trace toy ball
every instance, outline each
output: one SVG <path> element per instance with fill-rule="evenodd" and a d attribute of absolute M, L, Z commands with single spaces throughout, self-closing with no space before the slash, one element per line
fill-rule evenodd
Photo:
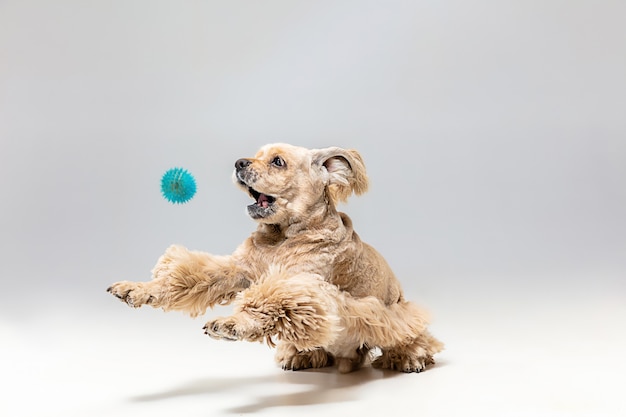
<path fill-rule="evenodd" d="M 176 204 L 182 204 L 192 199 L 196 192 L 196 182 L 194 177 L 187 170 L 180 168 L 172 168 L 163 174 L 161 181 L 161 191 L 164 198 L 170 202 Z"/>

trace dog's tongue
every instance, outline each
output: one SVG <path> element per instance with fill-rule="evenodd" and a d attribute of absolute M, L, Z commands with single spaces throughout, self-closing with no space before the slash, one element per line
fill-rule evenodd
<path fill-rule="evenodd" d="M 267 208 L 269 204 L 269 200 L 267 196 L 266 195 L 261 193 L 258 198 L 257 203 L 258 205 L 264 207 L 262 208 Z"/>

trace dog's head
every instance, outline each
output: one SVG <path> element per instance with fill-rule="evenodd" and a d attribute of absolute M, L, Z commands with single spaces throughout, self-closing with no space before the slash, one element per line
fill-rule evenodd
<path fill-rule="evenodd" d="M 352 193 L 361 194 L 367 191 L 368 182 L 362 158 L 357 151 L 334 147 L 322 149 L 308 149 L 285 144 L 273 144 L 264 146 L 253 158 L 244 158 L 236 161 L 233 180 L 256 201 L 248 207 L 248 213 L 254 219 L 260 222 L 270 224 L 279 224 L 288 223 L 294 220 L 303 220 L 307 216 L 329 205 L 334 207 L 337 202 L 346 200 Z"/>

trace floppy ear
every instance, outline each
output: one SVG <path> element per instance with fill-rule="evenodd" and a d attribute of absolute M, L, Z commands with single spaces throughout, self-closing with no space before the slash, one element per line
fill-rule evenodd
<path fill-rule="evenodd" d="M 355 150 L 348 150 L 337 147 L 331 147 L 329 148 L 312 150 L 313 154 L 312 163 L 324 171 L 326 183 L 331 197 L 335 202 L 341 201 L 345 202 L 353 192 L 358 195 L 365 193 L 368 188 L 368 180 L 364 164 L 361 155 Z"/>

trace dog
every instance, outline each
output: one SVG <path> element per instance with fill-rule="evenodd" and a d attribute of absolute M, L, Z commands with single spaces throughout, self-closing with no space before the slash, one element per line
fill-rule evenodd
<path fill-rule="evenodd" d="M 276 361 L 287 371 L 336 365 L 339 372 L 346 373 L 360 368 L 369 359 L 372 367 L 407 372 L 420 372 L 434 362 L 433 355 L 441 351 L 444 345 L 427 331 L 428 314 L 404 298 L 401 286 L 385 259 L 371 246 L 361 241 L 347 215 L 336 210 L 337 204 L 367 191 L 368 181 L 362 157 L 357 151 L 340 148 L 308 149 L 285 144 L 271 144 L 262 147 L 254 157 L 236 160 L 233 181 L 255 201 L 247 207 L 248 215 L 258 223 L 257 229 L 229 256 L 216 256 L 175 245 L 168 248 L 152 270 L 153 278 L 150 282 L 117 282 L 106 290 L 132 307 L 148 306 L 185 312 L 194 317 L 217 305 L 235 303 L 233 316 L 212 319 L 204 327 L 205 333 L 214 339 L 229 340 L 263 341 L 273 347 L 277 346 Z"/>

